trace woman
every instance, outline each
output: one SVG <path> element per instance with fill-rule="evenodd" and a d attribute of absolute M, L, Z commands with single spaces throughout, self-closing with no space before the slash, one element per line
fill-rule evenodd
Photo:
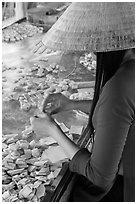
<path fill-rule="evenodd" d="M 123 197 L 127 200 L 134 201 L 134 159 L 135 155 L 134 148 L 134 89 L 134 50 L 126 50 L 124 51 L 118 51 L 110 53 L 100 53 L 99 59 L 104 54 L 105 61 L 103 65 L 104 67 L 104 83 L 93 117 L 93 123 L 96 134 L 92 156 L 86 149 L 81 149 L 77 146 L 63 133 L 50 116 L 45 115 L 45 118 L 31 118 L 31 123 L 34 130 L 40 137 L 44 137 L 47 134 L 54 138 L 65 151 L 68 156 L 71 160 L 70 165 L 70 170 L 84 176 L 85 177 L 101 190 L 101 194 L 95 196 L 95 202 L 97 196 L 99 200 L 107 194 L 117 180 L 119 174 L 124 178 L 124 196 L 123 193 L 123 185 L 118 193 L 116 190 L 114 197 L 110 196 L 112 199 L 120 197 L 119 201 L 123 201 Z M 85 195 L 84 189 L 79 189 L 81 193 L 77 195 L 78 192 L 74 192 L 74 201 L 86 201 L 94 200 L 92 194 Z M 114 67 L 112 73 L 108 72 L 109 66 Z M 122 179 L 121 180 L 119 184 L 121 186 Z M 55 113 L 53 109 L 51 113 Z M 82 110 L 83 108 L 78 107 Z"/>
<path fill-rule="evenodd" d="M 117 201 L 134 202 L 135 200 L 135 141 L 134 133 L 135 123 L 135 112 L 134 97 L 135 93 L 134 88 L 135 88 L 134 79 L 134 66 L 135 56 L 134 49 L 131 49 L 134 43 L 130 45 L 131 39 L 127 42 L 126 34 L 127 30 L 123 32 L 124 38 L 117 38 L 112 39 L 111 31 L 110 29 L 111 43 L 106 46 L 107 49 L 110 44 L 111 49 L 104 52 L 102 52 L 103 47 L 107 41 L 101 41 L 97 41 L 97 45 L 98 50 L 97 55 L 97 66 L 96 77 L 95 92 L 90 114 L 88 127 L 95 130 L 95 139 L 92 154 L 85 148 L 81 149 L 68 138 L 65 135 L 50 116 L 46 114 L 44 117 L 35 117 L 31 118 L 32 127 L 38 136 L 41 137 L 48 135 L 54 138 L 64 150 L 70 159 L 70 171 L 77 173 L 79 178 L 72 190 L 70 201 L 84 201 L 88 202 L 93 201 L 106 201 L 113 202 Z M 52 109 L 52 113 L 60 112 L 60 99 L 56 110 Z M 86 112 L 89 112 L 88 106 L 89 100 L 85 106 L 81 103 L 83 112 L 86 106 Z M 75 107 L 80 104 L 73 101 L 75 106 Z M 126 50 L 123 46 L 125 39 Z M 39 49 L 44 50 L 41 45 L 40 45 Z M 121 40 L 121 45 L 119 45 L 119 39 Z M 98 43 L 99 42 L 105 43 L 103 45 Z M 109 9 L 111 6 L 109 2 Z M 51 98 L 54 99 L 53 95 Z"/>

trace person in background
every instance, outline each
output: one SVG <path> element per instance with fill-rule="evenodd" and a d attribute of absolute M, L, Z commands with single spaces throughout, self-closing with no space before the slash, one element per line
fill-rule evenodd
<path fill-rule="evenodd" d="M 57 107 L 52 107 L 51 111 L 41 116 L 32 117 L 30 121 L 32 128 L 39 138 L 49 136 L 53 137 L 64 150 L 70 159 L 69 167 L 71 171 L 77 174 L 78 178 L 70 195 L 69 201 L 76 202 L 91 202 L 95 201 L 106 202 L 135 202 L 135 49 L 129 43 L 126 49 L 122 49 L 102 52 L 97 52 L 97 62 L 96 75 L 95 92 L 93 102 L 87 101 L 78 102 L 70 100 L 59 94 L 49 96 L 43 105 L 43 111 L 46 111 L 46 105 L 49 101 L 53 103 L 56 100 Z M 89 117 L 89 127 L 93 125 L 95 133 L 95 138 L 92 153 L 85 148 L 81 148 L 68 138 L 62 131 L 52 118 L 52 114 L 74 108 L 79 109 L 87 113 L 93 113 L 92 117 Z M 40 46 L 41 51 L 45 49 Z M 115 40 L 114 43 L 118 43 Z"/>

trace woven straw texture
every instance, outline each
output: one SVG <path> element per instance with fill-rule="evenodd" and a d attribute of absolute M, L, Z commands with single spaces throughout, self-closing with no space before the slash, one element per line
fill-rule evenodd
<path fill-rule="evenodd" d="M 58 20 L 52 27 L 45 35 L 42 41 L 46 47 L 57 50 L 68 51 L 91 51 L 98 52 L 120 50 L 134 48 L 135 44 L 135 2 L 73 2 Z"/>

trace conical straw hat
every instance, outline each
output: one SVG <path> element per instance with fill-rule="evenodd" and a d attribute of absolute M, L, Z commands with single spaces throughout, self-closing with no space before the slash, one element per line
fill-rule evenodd
<path fill-rule="evenodd" d="M 58 20 L 52 27 L 45 35 L 42 41 L 46 47 L 57 50 L 68 51 L 92 51 L 96 52 L 109 51 L 120 50 L 132 48 L 135 46 L 135 2 L 73 2 Z"/>

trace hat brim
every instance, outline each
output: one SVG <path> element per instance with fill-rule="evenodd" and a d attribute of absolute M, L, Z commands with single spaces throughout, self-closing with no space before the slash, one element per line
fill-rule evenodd
<path fill-rule="evenodd" d="M 68 51 L 89 51 L 98 52 L 118 50 L 129 49 L 135 47 L 135 3 L 133 2 L 73 2 L 58 20 L 52 27 L 45 35 L 42 41 L 46 47 L 57 50 Z"/>

